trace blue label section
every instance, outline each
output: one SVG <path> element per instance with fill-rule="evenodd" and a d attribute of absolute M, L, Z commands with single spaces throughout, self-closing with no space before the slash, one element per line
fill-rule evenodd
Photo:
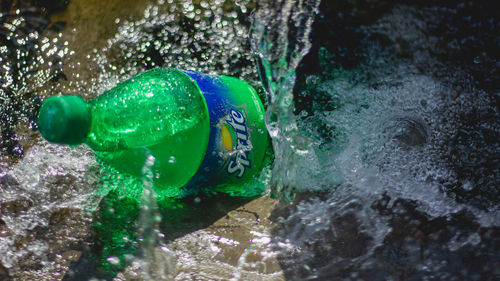
<path fill-rule="evenodd" d="M 222 171 L 227 162 L 220 154 L 218 142 L 220 138 L 220 126 L 219 122 L 231 113 L 232 108 L 228 90 L 224 83 L 216 77 L 193 71 L 183 71 L 196 81 L 204 96 L 208 107 L 210 123 L 210 135 L 206 155 L 194 177 L 189 181 L 188 186 L 196 184 L 217 182 L 218 177 L 220 177 Z"/>

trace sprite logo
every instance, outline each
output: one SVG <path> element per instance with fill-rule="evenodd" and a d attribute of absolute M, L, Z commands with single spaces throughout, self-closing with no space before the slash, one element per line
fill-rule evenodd
<path fill-rule="evenodd" d="M 227 172 L 230 174 L 235 174 L 239 179 L 243 176 L 247 168 L 251 168 L 251 162 L 249 158 L 249 154 L 251 151 L 252 146 L 250 141 L 247 127 L 245 117 L 240 111 L 232 109 L 225 124 L 222 126 L 221 133 L 223 146 L 229 151 L 231 152 L 231 157 L 227 167 Z M 228 128 L 228 124 L 231 127 L 234 134 L 231 134 Z"/>

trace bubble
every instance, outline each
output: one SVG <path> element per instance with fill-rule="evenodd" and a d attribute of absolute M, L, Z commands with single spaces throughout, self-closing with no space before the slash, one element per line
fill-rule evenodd
<path fill-rule="evenodd" d="M 169 163 L 173 164 L 177 161 L 176 160 L 175 156 L 170 156 L 168 160 Z"/>

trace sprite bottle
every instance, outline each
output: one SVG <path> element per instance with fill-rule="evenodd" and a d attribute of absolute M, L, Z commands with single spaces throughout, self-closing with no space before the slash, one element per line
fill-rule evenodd
<path fill-rule="evenodd" d="M 43 137 L 50 142 L 72 145 L 78 145 L 84 143 L 94 150 L 97 157 L 101 162 L 112 167 L 121 172 L 140 177 L 147 155 L 155 156 L 152 168 L 155 192 L 170 197 L 182 197 L 196 193 L 199 186 L 234 184 L 251 177 L 260 171 L 269 140 L 265 127 L 263 106 L 255 90 L 247 83 L 235 78 L 221 75 L 214 76 L 192 71 L 158 68 L 137 75 L 125 81 L 94 99 L 86 101 L 78 96 L 56 96 L 48 98 L 42 106 L 39 113 L 38 126 Z"/>

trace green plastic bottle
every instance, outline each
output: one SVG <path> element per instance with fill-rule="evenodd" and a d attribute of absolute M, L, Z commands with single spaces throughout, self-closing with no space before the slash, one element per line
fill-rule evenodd
<path fill-rule="evenodd" d="M 182 197 L 196 193 L 199 186 L 235 183 L 250 178 L 261 169 L 265 152 L 268 147 L 268 138 L 264 120 L 264 108 L 254 89 L 247 83 L 233 77 L 208 75 L 198 72 L 158 68 L 134 76 L 92 100 L 86 101 L 78 96 L 56 96 L 48 98 L 42 106 L 39 113 L 38 126 L 43 137 L 50 142 L 73 145 L 86 144 L 95 151 L 97 157 L 104 163 L 124 173 L 139 177 L 148 154 L 155 157 L 153 168 L 154 188 L 160 195 L 171 197 Z"/>

